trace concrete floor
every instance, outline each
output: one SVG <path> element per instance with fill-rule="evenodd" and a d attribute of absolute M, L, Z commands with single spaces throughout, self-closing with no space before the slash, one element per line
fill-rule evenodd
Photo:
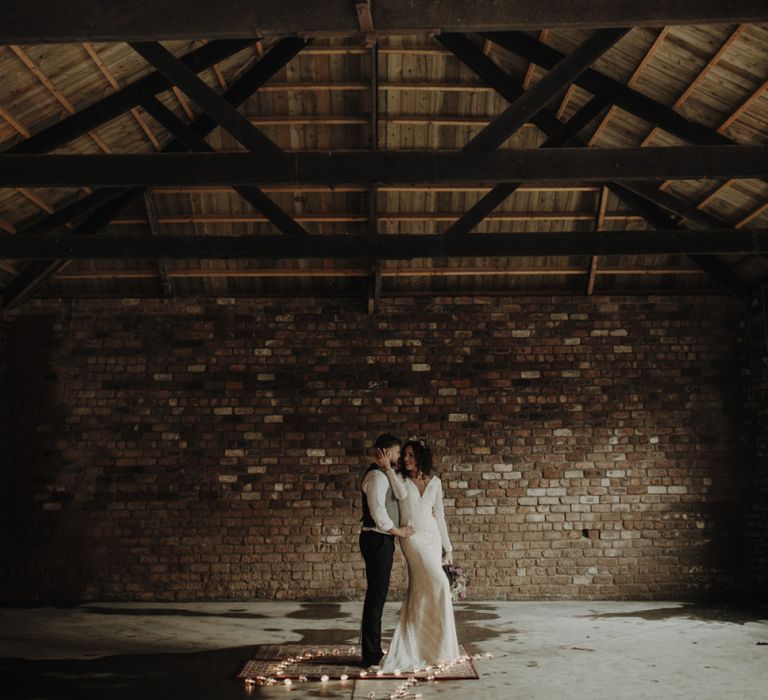
<path fill-rule="evenodd" d="M 285 642 L 348 643 L 357 641 L 361 602 L 317 603 L 255 602 L 247 603 L 177 603 L 173 604 L 93 603 L 74 607 L 0 608 L 0 698 L 107 698 L 111 700 L 158 698 L 346 698 L 388 698 L 398 683 L 391 681 L 311 683 L 248 690 L 235 675 L 255 644 Z M 730 606 L 702 606 L 673 602 L 496 602 L 456 604 L 459 639 L 472 653 L 493 653 L 493 658 L 476 661 L 481 680 L 418 684 L 423 698 L 520 699 L 585 698 L 768 698 L 768 611 Z M 400 604 L 392 601 L 385 611 L 384 628 L 390 637 Z"/>

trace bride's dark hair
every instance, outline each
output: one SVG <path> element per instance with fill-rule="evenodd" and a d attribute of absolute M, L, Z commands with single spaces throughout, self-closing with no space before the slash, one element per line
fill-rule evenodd
<path fill-rule="evenodd" d="M 431 473 L 433 469 L 433 458 L 431 450 L 423 440 L 409 439 L 402 445 L 400 460 L 400 473 L 405 477 L 409 476 L 407 470 L 405 469 L 404 456 L 406 449 L 410 446 L 413 450 L 415 459 L 417 466 L 423 474 L 427 475 Z"/>

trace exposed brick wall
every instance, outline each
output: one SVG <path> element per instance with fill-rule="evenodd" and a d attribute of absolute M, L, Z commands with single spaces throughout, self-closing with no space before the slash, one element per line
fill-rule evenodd
<path fill-rule="evenodd" d="M 366 451 L 379 431 L 430 438 L 445 485 L 448 522 L 459 562 L 468 570 L 473 598 L 663 598 L 738 591 L 753 575 L 744 542 L 745 512 L 755 476 L 752 439 L 745 431 L 742 349 L 746 306 L 724 298 L 578 298 L 385 299 L 380 315 L 369 316 L 358 301 L 219 300 L 34 302 L 3 317 L 0 327 L 2 422 L 2 551 L 12 570 L 0 579 L 0 597 L 7 600 L 327 598 L 361 596 L 365 584 L 357 543 L 360 476 L 368 462 Z M 393 594 L 403 586 L 402 568 L 397 565 Z"/>
<path fill-rule="evenodd" d="M 751 469 L 750 482 L 754 485 L 745 504 L 745 533 L 747 558 L 750 563 L 750 574 L 747 580 L 751 597 L 767 602 L 768 584 L 768 290 L 764 286 L 753 300 L 745 322 L 744 344 L 746 360 L 744 370 L 746 393 L 745 430 L 752 443 L 754 460 L 746 465 Z"/>

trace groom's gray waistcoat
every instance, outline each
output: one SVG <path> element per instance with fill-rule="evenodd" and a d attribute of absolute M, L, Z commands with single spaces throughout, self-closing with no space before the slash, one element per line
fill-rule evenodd
<path fill-rule="evenodd" d="M 396 526 L 400 526 L 400 521 L 399 506 L 397 500 L 393 494 L 391 486 L 388 485 L 385 500 L 385 505 L 387 513 Z M 369 509 L 366 495 L 363 492 L 362 496 L 363 522 L 363 526 L 374 528 L 378 526 L 373 519 Z M 372 471 L 380 468 L 375 464 L 371 464 L 366 472 L 366 475 Z"/>

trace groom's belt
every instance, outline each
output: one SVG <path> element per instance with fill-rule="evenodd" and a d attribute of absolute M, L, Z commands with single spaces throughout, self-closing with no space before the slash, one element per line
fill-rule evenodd
<path fill-rule="evenodd" d="M 371 527 L 362 527 L 361 530 L 363 532 L 373 532 L 373 533 L 385 535 L 390 537 L 394 537 L 395 536 L 390 533 L 386 532 L 383 532 L 375 528 Z"/>

